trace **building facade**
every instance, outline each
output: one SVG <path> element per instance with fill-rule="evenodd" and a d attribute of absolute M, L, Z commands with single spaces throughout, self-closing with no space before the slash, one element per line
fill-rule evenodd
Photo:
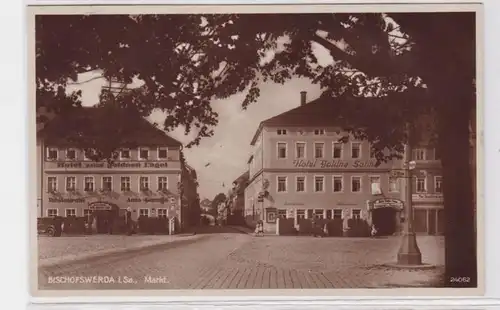
<path fill-rule="evenodd" d="M 51 124 L 39 132 L 37 140 L 38 190 L 38 217 L 51 217 L 55 216 L 70 217 L 86 217 L 96 211 L 114 210 L 122 215 L 129 207 L 132 212 L 132 219 L 137 220 L 139 216 L 175 218 L 182 228 L 184 222 L 179 185 L 181 178 L 181 167 L 180 156 L 182 149 L 181 143 L 157 129 L 141 117 L 136 121 L 144 123 L 136 134 L 139 139 L 137 148 L 125 146 L 117 151 L 117 157 L 112 161 L 103 160 L 99 161 L 92 160 L 92 151 L 84 151 L 69 143 L 67 137 L 56 137 L 44 134 Z M 54 126 L 58 126 L 56 120 Z"/>
<path fill-rule="evenodd" d="M 389 234 L 400 232 L 405 219 L 403 209 L 406 182 L 396 173 L 402 171 L 402 161 L 396 160 L 378 165 L 371 153 L 370 144 L 366 141 L 358 141 L 352 138 L 347 142 L 341 142 L 345 134 L 326 116 L 331 115 L 331 104 L 322 100 L 317 100 L 306 104 L 304 93 L 299 107 L 262 122 L 252 140 L 253 151 L 248 162 L 249 172 L 249 181 L 245 191 L 245 218 L 248 224 L 253 224 L 258 220 L 263 220 L 268 231 L 275 231 L 276 217 L 293 218 L 296 226 L 300 219 L 320 218 L 325 219 L 365 219 L 370 225 L 374 223 Z M 442 232 L 442 204 L 440 164 L 432 148 L 421 146 L 414 148 L 413 158 L 417 162 L 412 183 L 415 226 L 417 232 L 434 233 Z"/>

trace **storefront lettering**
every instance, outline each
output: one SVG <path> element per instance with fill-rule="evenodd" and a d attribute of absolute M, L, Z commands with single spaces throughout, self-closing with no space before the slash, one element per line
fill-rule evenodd
<path fill-rule="evenodd" d="M 304 204 L 305 203 L 297 202 L 285 202 L 284 205 L 295 206 L 303 206 Z"/>
<path fill-rule="evenodd" d="M 83 198 L 49 198 L 49 202 L 54 203 L 84 203 L 85 201 L 85 199 Z"/>
<path fill-rule="evenodd" d="M 349 168 L 351 163 L 352 168 L 369 168 L 376 167 L 376 161 L 366 161 L 356 160 L 352 162 L 345 161 L 339 160 L 293 160 L 293 166 L 299 168 L 314 168 L 318 167 L 323 168 Z"/>
<path fill-rule="evenodd" d="M 412 198 L 415 200 L 424 199 L 435 200 L 439 200 L 443 199 L 443 195 L 441 194 L 414 194 Z"/>
<path fill-rule="evenodd" d="M 168 168 L 168 162 L 148 162 L 144 163 L 136 162 L 124 162 L 126 163 L 118 162 L 114 163 L 94 162 L 85 163 L 85 162 L 61 162 L 57 164 L 57 168 L 72 169 L 78 169 L 108 168 L 157 168 L 155 169 L 162 168 Z"/>
<path fill-rule="evenodd" d="M 143 198 L 145 199 L 137 198 L 129 198 L 128 197 L 127 202 L 131 202 L 135 203 L 135 202 L 154 203 L 162 203 L 162 204 L 170 202 L 174 202 L 177 200 L 174 198 L 168 198 L 163 197 L 159 198 Z"/>

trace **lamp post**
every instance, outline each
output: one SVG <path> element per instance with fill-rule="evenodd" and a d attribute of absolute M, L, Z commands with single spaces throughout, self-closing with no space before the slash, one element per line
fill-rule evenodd
<path fill-rule="evenodd" d="M 415 167 L 410 167 L 415 164 L 412 162 L 411 129 L 411 125 L 407 123 L 407 142 L 405 146 L 404 157 L 404 175 L 406 182 L 404 211 L 405 213 L 405 221 L 401 244 L 398 254 L 397 263 L 399 265 L 422 265 L 422 260 L 421 253 L 418 247 L 415 233 L 413 227 L 412 189 L 412 171 Z"/>

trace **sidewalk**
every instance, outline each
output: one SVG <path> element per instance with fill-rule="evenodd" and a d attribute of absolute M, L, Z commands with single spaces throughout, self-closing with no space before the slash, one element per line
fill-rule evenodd
<path fill-rule="evenodd" d="M 191 243 L 209 237 L 206 235 L 191 235 L 182 234 L 180 235 L 134 235 L 130 236 L 120 235 L 108 235 L 74 236 L 52 237 L 42 236 L 38 237 L 38 267 L 43 268 L 72 263 L 126 253 L 130 253 L 167 245 L 175 246 L 184 243 Z"/>

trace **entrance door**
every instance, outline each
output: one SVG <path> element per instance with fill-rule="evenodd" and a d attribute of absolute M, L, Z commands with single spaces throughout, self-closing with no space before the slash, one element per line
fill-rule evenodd
<path fill-rule="evenodd" d="M 437 232 L 437 214 L 436 210 L 431 210 L 433 209 L 427 211 L 428 218 L 428 234 L 431 235 L 435 235 Z"/>
<path fill-rule="evenodd" d="M 111 219 L 111 212 L 107 210 L 98 210 L 93 212 L 96 222 L 96 229 L 97 233 L 102 234 L 107 233 L 110 231 Z"/>
<path fill-rule="evenodd" d="M 396 210 L 391 207 L 384 207 L 380 208 L 372 210 L 372 222 L 375 226 L 377 230 L 377 235 L 384 236 L 393 235 L 396 231 Z"/>

